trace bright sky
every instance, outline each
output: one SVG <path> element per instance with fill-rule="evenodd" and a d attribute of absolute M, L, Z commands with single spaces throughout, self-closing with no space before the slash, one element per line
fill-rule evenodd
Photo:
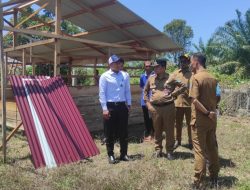
<path fill-rule="evenodd" d="M 123 4 L 130 9 L 143 18 L 158 29 L 158 30 L 163 31 L 163 26 L 175 19 L 182 19 L 187 21 L 187 24 L 191 26 L 194 32 L 194 37 L 193 42 L 198 43 L 200 36 L 205 43 L 211 36 L 215 31 L 217 27 L 222 26 L 229 20 L 236 18 L 236 14 L 235 10 L 237 9 L 244 13 L 250 8 L 250 0 L 118 0 Z"/>

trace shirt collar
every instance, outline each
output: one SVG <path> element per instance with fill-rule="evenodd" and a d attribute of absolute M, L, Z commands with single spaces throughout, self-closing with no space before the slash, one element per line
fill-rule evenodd
<path fill-rule="evenodd" d="M 208 72 L 206 71 L 208 70 L 204 69 L 199 71 L 195 74 L 203 72 Z"/>
<path fill-rule="evenodd" d="M 164 73 L 159 77 L 157 74 L 156 78 L 161 79 L 163 79 L 168 78 L 168 74 L 166 73 Z"/>
<path fill-rule="evenodd" d="M 117 73 L 116 73 L 110 69 L 109 68 L 109 72 L 112 76 L 112 74 L 117 74 L 117 75 L 121 73 L 120 71 Z"/>

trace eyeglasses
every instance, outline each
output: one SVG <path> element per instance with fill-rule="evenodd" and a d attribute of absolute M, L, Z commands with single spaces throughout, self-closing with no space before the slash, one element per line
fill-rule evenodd
<path fill-rule="evenodd" d="M 144 66 L 147 68 L 151 66 L 149 65 Z"/>

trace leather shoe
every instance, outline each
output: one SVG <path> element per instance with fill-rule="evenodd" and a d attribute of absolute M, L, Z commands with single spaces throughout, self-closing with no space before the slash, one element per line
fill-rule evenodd
<path fill-rule="evenodd" d="M 173 155 L 173 153 L 167 153 L 166 157 L 167 157 L 168 160 L 174 160 L 175 159 Z"/>
<path fill-rule="evenodd" d="M 191 143 L 190 144 L 189 142 L 188 147 L 191 151 L 193 148 L 193 144 Z"/>
<path fill-rule="evenodd" d="M 123 161 L 130 161 L 130 158 L 126 155 L 124 156 L 120 156 L 120 160 Z"/>
<path fill-rule="evenodd" d="M 175 149 L 182 144 L 177 140 L 176 140 L 173 148 Z"/>
<path fill-rule="evenodd" d="M 115 157 L 112 155 L 108 157 L 108 160 L 109 164 L 113 164 L 117 163 Z"/>

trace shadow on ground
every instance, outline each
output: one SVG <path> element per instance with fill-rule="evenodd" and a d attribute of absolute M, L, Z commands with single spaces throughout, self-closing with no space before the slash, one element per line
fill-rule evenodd
<path fill-rule="evenodd" d="M 194 157 L 192 153 L 188 152 L 181 152 L 175 151 L 174 154 L 175 158 L 181 160 L 189 159 L 193 159 Z"/>
<path fill-rule="evenodd" d="M 221 157 L 219 158 L 220 166 L 226 168 L 224 167 L 229 167 L 233 168 L 237 165 L 230 159 L 222 158 Z"/>
<path fill-rule="evenodd" d="M 219 187 L 228 188 L 230 188 L 235 185 L 238 180 L 236 177 L 232 176 L 221 176 L 220 178 L 219 176 L 218 183 Z"/>

